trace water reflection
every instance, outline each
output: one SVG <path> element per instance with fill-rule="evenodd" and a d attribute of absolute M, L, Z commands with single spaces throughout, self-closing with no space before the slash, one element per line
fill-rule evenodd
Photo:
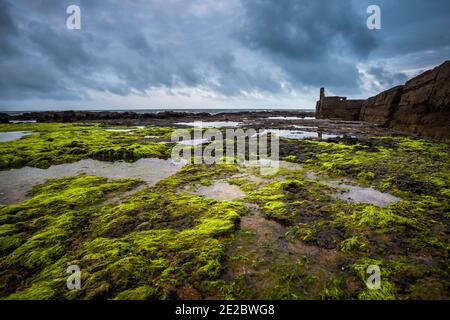
<path fill-rule="evenodd" d="M 0 204 L 7 204 L 22 201 L 33 186 L 43 183 L 47 180 L 67 176 L 72 176 L 80 174 L 96 175 L 110 179 L 127 178 L 138 178 L 146 182 L 147 185 L 154 185 L 159 181 L 172 175 L 182 168 L 185 164 L 176 164 L 169 160 L 165 160 L 154 158 L 148 158 L 146 159 L 141 159 L 133 163 L 129 163 L 121 161 L 113 162 L 105 162 L 87 159 L 72 163 L 51 166 L 49 169 L 43 169 L 28 167 L 4 171 L 0 171 Z"/>

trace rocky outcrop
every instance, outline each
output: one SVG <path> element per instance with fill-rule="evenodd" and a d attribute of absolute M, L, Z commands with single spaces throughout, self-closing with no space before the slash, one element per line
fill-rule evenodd
<path fill-rule="evenodd" d="M 0 123 L 8 123 L 10 118 L 10 116 L 9 115 L 4 113 L 0 113 Z"/>
<path fill-rule="evenodd" d="M 450 140 L 450 60 L 445 63 L 410 80 L 404 85 L 392 88 L 366 100 L 362 101 L 360 111 L 357 107 L 360 100 L 350 100 L 340 97 L 324 97 L 321 89 L 321 97 L 316 106 L 317 118 L 336 118 L 349 120 L 359 120 L 377 124 L 397 130 L 437 139 Z M 355 119 L 355 114 L 359 116 Z"/>
<path fill-rule="evenodd" d="M 360 120 L 369 122 L 377 124 L 384 126 L 388 126 L 393 115 L 396 111 L 399 103 L 401 99 L 403 90 L 403 86 L 398 86 L 383 92 L 379 94 L 364 101 L 361 111 L 360 116 Z"/>
<path fill-rule="evenodd" d="M 20 121 L 33 120 L 39 122 L 76 122 L 89 121 L 112 122 L 116 124 L 127 124 L 131 124 L 148 123 L 152 122 L 160 124 L 165 120 L 170 121 L 198 121 L 239 121 L 243 118 L 251 118 L 277 116 L 293 116 L 301 118 L 314 116 L 315 112 L 283 111 L 239 111 L 214 113 L 202 112 L 161 111 L 155 112 L 146 111 L 140 112 L 99 111 L 43 111 L 39 112 L 31 112 L 23 113 L 19 115 L 11 116 L 4 114 L 6 123 L 10 120 Z M 0 120 L 2 119 L 0 113 Z"/>
<path fill-rule="evenodd" d="M 403 88 L 403 94 L 396 110 L 389 122 L 389 127 L 398 130 L 410 132 L 425 136 L 442 139 L 450 140 L 450 61 L 448 61 L 436 68 L 428 71 L 408 81 Z"/>
<path fill-rule="evenodd" d="M 185 118 L 189 113 L 181 112 L 168 111 L 153 113 L 122 112 L 104 111 L 95 112 L 91 111 L 45 111 L 43 112 L 36 112 L 24 113 L 19 116 L 11 117 L 11 119 L 20 120 L 35 120 L 38 122 L 66 122 L 89 121 L 116 120 L 122 120 L 126 119 L 131 120 L 159 119 L 176 118 Z M 195 115 L 199 117 L 211 115 L 208 113 L 196 113 Z"/>

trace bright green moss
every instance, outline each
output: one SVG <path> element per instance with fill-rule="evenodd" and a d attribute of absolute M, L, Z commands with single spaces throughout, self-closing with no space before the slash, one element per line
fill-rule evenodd
<path fill-rule="evenodd" d="M 114 127 L 96 124 L 70 124 L 51 123 L 47 124 L 0 124 L 0 131 L 10 131 L 19 130 L 30 131 L 34 133 L 17 140 L 0 143 L 0 169 L 16 168 L 29 165 L 33 167 L 46 168 L 53 164 L 66 163 L 88 158 L 106 161 L 120 160 L 133 161 L 146 157 L 169 158 L 171 151 L 171 144 L 162 144 L 158 141 L 167 141 L 173 129 L 167 128 L 151 128 L 137 129 L 130 132 L 116 132 L 106 131 L 110 129 L 123 129 L 123 127 Z M 145 136 L 156 136 L 151 139 L 146 139 Z"/>
<path fill-rule="evenodd" d="M 351 268 L 364 284 L 364 289 L 359 293 L 358 298 L 362 300 L 396 300 L 396 293 L 397 289 L 393 283 L 389 280 L 393 274 L 393 270 L 389 268 L 385 262 L 381 260 L 377 260 L 366 258 L 362 258 L 352 265 Z M 369 266 L 378 266 L 380 269 L 380 279 L 381 281 L 379 289 L 374 288 L 370 289 L 366 286 L 366 282 L 371 274 L 367 272 Z"/>
<path fill-rule="evenodd" d="M 357 175 L 358 180 L 362 182 L 369 182 L 374 180 L 376 175 L 375 173 L 371 172 L 362 172 Z"/>
<path fill-rule="evenodd" d="M 344 284 L 342 278 L 335 278 L 328 287 L 324 288 L 324 289 L 321 295 L 321 299 L 326 300 L 340 300 L 348 298 L 348 297 L 342 288 L 344 287 Z"/>
<path fill-rule="evenodd" d="M 361 236 L 354 236 L 347 239 L 346 239 L 340 243 L 340 250 L 345 253 L 350 254 L 356 252 L 361 252 L 365 251 L 368 247 L 368 240 Z"/>
<path fill-rule="evenodd" d="M 367 289 L 363 291 L 358 295 L 358 299 L 363 300 L 395 300 L 396 298 L 395 291 L 396 293 L 396 288 L 392 283 L 385 281 L 382 280 L 380 289 Z"/>
<path fill-rule="evenodd" d="M 444 189 L 449 187 L 450 175 L 450 149 L 448 145 L 410 138 L 402 137 L 373 137 L 369 140 L 360 143 L 350 144 L 331 142 L 304 141 L 298 142 L 300 148 L 314 150 L 306 154 L 305 164 L 307 168 L 321 171 L 331 176 L 347 176 L 358 180 L 364 184 L 369 184 L 382 190 L 403 196 L 409 196 L 417 194 L 423 194 L 428 195 L 434 193 L 436 189 Z"/>
<path fill-rule="evenodd" d="M 157 293 L 155 289 L 147 285 L 143 285 L 136 288 L 130 289 L 119 293 L 115 298 L 115 300 L 144 300 L 153 298 L 157 296 Z"/>
<path fill-rule="evenodd" d="M 294 162 L 295 162 L 296 159 L 297 161 L 297 157 L 292 155 L 290 156 L 288 156 L 284 158 L 285 161 Z"/>
<path fill-rule="evenodd" d="M 258 190 L 248 193 L 247 200 L 255 202 L 259 204 L 263 213 L 268 217 L 289 224 L 291 224 L 299 219 L 314 220 L 320 219 L 327 213 L 327 204 L 331 201 L 331 197 L 326 193 L 327 188 L 319 183 L 305 178 L 302 172 L 293 171 L 285 176 L 287 180 L 269 182 Z M 317 212 L 317 208 L 322 208 L 322 212 Z M 281 175 L 285 175 L 282 171 Z M 297 179 L 292 178 L 297 177 Z"/>
<path fill-rule="evenodd" d="M 414 297 L 448 297 L 448 232 L 450 175 L 448 146 L 425 141 L 399 137 L 395 138 L 376 138 L 351 144 L 343 142 L 293 141 L 308 152 L 298 155 L 286 155 L 287 161 L 304 162 L 305 167 L 320 174 L 353 180 L 399 196 L 403 200 L 385 208 L 336 200 L 329 195 L 336 191 L 306 178 L 306 171 L 282 169 L 276 173 L 261 177 L 257 170 L 243 169 L 233 164 L 212 166 L 190 165 L 154 186 L 121 199 L 120 203 L 105 201 L 141 184 L 140 180 L 128 179 L 111 181 L 98 177 L 83 176 L 56 179 L 33 189 L 31 198 L 21 203 L 0 207 L 0 299 L 135 299 L 208 298 L 343 299 L 400 299 Z M 151 128 L 139 129 L 131 133 L 105 131 L 111 127 L 94 124 L 29 124 L 13 126 L 0 126 L 0 130 L 34 130 L 38 133 L 10 143 L 1 144 L 0 161 L 1 168 L 27 165 L 46 166 L 90 157 L 103 160 L 123 159 L 129 161 L 150 155 L 165 158 L 171 146 L 157 143 L 169 139 L 172 129 Z M 246 218 L 254 229 L 239 229 L 240 218 L 250 210 L 240 202 L 217 201 L 187 192 L 196 184 L 208 185 L 221 178 L 239 186 L 249 194 L 242 203 L 251 202 L 253 215 Z M 82 271 L 82 290 L 69 292 L 65 287 L 66 269 L 69 264 L 78 264 Z M 381 290 L 370 290 L 365 286 L 367 266 L 379 265 L 382 272 Z M 259 230 L 262 216 L 252 221 L 258 210 L 266 217 L 283 222 L 265 221 L 277 230 L 277 235 Z M 230 265 L 249 272 L 234 279 L 226 279 Z M 232 238 L 237 240 L 235 253 L 229 257 Z M 250 289 L 247 282 L 259 276 L 256 287 Z M 292 253 L 283 249 L 288 241 L 292 241 Z M 349 280 L 356 277 L 359 286 L 348 286 Z M 435 285 L 432 291 L 426 284 L 428 280 Z M 244 171 L 248 176 L 236 176 Z"/>
<path fill-rule="evenodd" d="M 40 284 L 36 285 L 33 285 L 23 291 L 16 293 L 12 294 L 8 296 L 7 300 L 48 300 L 53 298 L 55 293 L 53 289 L 51 287 Z"/>
<path fill-rule="evenodd" d="M 283 202 L 279 201 L 271 201 L 265 203 L 262 208 L 263 212 L 269 217 L 277 219 L 283 219 L 286 214 L 288 214 L 288 209 L 286 205 Z"/>
<path fill-rule="evenodd" d="M 49 298 L 87 299 L 102 298 L 132 299 L 139 298 L 172 298 L 178 296 L 177 289 L 189 284 L 195 292 L 208 292 L 215 289 L 211 287 L 221 274 L 222 267 L 221 263 L 226 251 L 225 245 L 240 219 L 248 210 L 244 205 L 234 202 L 208 200 L 203 197 L 182 192 L 183 185 L 231 174 L 237 169 L 233 166 L 210 167 L 207 174 L 198 168 L 191 167 L 151 188 L 147 188 L 125 199 L 122 203 L 100 205 L 111 194 L 125 191 L 141 183 L 135 179 L 122 179 L 108 182 L 105 178 L 84 176 L 56 179 L 34 189 L 32 198 L 17 205 L 6 206 L 0 209 L 0 216 L 9 223 L 3 226 L 5 236 L 0 238 L 1 242 L 8 250 L 2 258 L 0 277 L 13 277 L 16 269 L 26 270 L 27 280 L 26 285 L 14 287 L 13 282 L 0 290 L 0 297 L 9 298 L 11 292 L 16 292 L 12 298 L 30 297 L 41 290 L 45 291 Z M 79 265 L 82 271 L 82 291 L 63 290 L 66 278 L 65 266 L 70 263 Z M 18 228 L 17 223 L 24 223 L 33 227 L 33 233 L 13 240 L 8 234 Z M 38 211 L 44 204 L 46 209 Z"/>
<path fill-rule="evenodd" d="M 312 228 L 304 226 L 296 226 L 291 228 L 290 233 L 295 237 L 304 241 L 309 242 L 307 241 L 312 241 L 315 233 L 315 230 Z"/>

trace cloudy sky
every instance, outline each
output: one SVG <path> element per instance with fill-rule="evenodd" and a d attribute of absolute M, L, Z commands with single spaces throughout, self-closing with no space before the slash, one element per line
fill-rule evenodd
<path fill-rule="evenodd" d="M 68 0 L 0 0 L 0 110 L 99 109 L 152 108 L 313 108 L 321 86 L 326 86 L 327 93 L 363 98 L 400 83 L 424 70 L 450 59 L 450 0 L 217 0 Z M 81 9 L 81 30 L 69 30 L 66 26 L 66 7 L 76 3 Z M 367 7 L 373 3 L 381 8 L 382 30 L 369 30 L 366 25 Z"/>

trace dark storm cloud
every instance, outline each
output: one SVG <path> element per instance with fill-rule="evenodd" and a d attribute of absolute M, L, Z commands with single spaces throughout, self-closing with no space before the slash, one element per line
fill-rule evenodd
<path fill-rule="evenodd" d="M 374 66 L 367 70 L 367 73 L 375 78 L 379 83 L 382 87 L 391 87 L 396 85 L 403 84 L 408 78 L 406 74 L 400 72 L 398 73 L 392 73 L 388 71 L 382 66 Z"/>
<path fill-rule="evenodd" d="M 424 63 L 422 51 L 435 52 L 432 57 L 427 56 L 429 64 L 436 64 L 449 57 L 450 1 L 444 0 L 381 1 L 287 0 L 280 1 L 258 0 L 232 0 L 222 1 L 204 0 L 136 1 L 40 0 L 0 0 L 0 102 L 12 99 L 56 99 L 66 100 L 87 99 L 91 91 L 110 92 L 124 97 L 130 94 L 147 95 L 149 88 L 164 88 L 169 91 L 182 87 L 204 88 L 225 96 L 239 96 L 249 93 L 289 94 L 289 90 L 323 86 L 340 94 L 358 94 L 361 89 L 361 75 L 358 65 L 366 65 L 366 72 L 383 85 L 388 86 L 404 79 L 405 75 L 371 63 L 373 58 L 382 59 L 407 55 L 414 66 Z M 382 7 L 383 30 L 369 31 L 366 27 L 366 9 L 369 4 L 378 4 Z M 82 11 L 82 30 L 69 31 L 65 26 L 66 9 L 69 4 L 79 4 Z"/>
<path fill-rule="evenodd" d="M 286 72 L 293 82 L 305 85 L 319 86 L 324 85 L 342 90 L 351 91 L 358 87 L 358 71 L 356 67 L 356 62 L 365 61 L 369 55 L 377 47 L 377 41 L 373 33 L 366 26 L 365 11 L 356 12 L 349 1 L 305 0 L 301 1 L 289 0 L 275 2 L 268 0 L 253 0 L 244 2 L 247 15 L 241 35 L 242 41 L 255 50 L 259 50 L 270 59 L 276 61 Z"/>
<path fill-rule="evenodd" d="M 0 57 L 5 58 L 9 57 L 18 52 L 17 51 L 13 44 L 12 38 L 17 35 L 17 29 L 12 18 L 10 13 L 10 9 L 8 3 L 4 2 L 0 2 L 0 40 L 1 38 L 0 45 Z"/>
<path fill-rule="evenodd" d="M 2 45 L 2 51 L 10 56 L 0 62 L 1 73 L 15 73 L 1 81 L 0 96 L 6 99 L 17 97 L 30 97 L 60 99 L 73 99 L 75 94 L 84 93 L 88 90 L 97 90 L 122 95 L 133 93 L 142 94 L 151 87 L 177 88 L 182 86 L 193 87 L 204 86 L 226 95 L 237 95 L 243 90 L 267 90 L 273 92 L 279 90 L 279 83 L 268 74 L 253 74 L 251 70 L 238 67 L 229 46 L 223 43 L 230 25 L 220 29 L 215 28 L 225 23 L 216 18 L 222 14 L 216 11 L 202 19 L 197 18 L 193 9 L 181 1 L 161 2 L 135 1 L 131 2 L 111 1 L 98 2 L 86 1 L 78 2 L 82 9 L 82 30 L 72 31 L 65 28 L 65 9 L 71 2 L 45 1 L 31 2 L 27 1 L 7 2 L 2 0 L 2 13 L 6 31 L 10 39 Z M 20 28 L 14 35 L 14 19 L 20 23 Z M 217 37 L 220 43 L 213 44 L 208 37 Z M 19 47 L 21 52 L 14 52 L 11 48 Z M 195 0 L 191 5 L 203 3 Z M 22 70 L 14 72 L 17 67 Z"/>
<path fill-rule="evenodd" d="M 379 53 L 384 56 L 389 55 L 399 55 L 425 51 L 428 50 L 442 50 L 450 46 L 450 1 L 446 0 L 435 0 L 431 1 L 417 0 L 405 0 L 387 1 L 381 3 L 383 18 L 383 27 L 380 32 L 383 40 L 383 45 L 378 48 Z M 369 0 L 365 3 L 375 2 Z M 359 5 L 363 5 L 360 1 Z"/>

